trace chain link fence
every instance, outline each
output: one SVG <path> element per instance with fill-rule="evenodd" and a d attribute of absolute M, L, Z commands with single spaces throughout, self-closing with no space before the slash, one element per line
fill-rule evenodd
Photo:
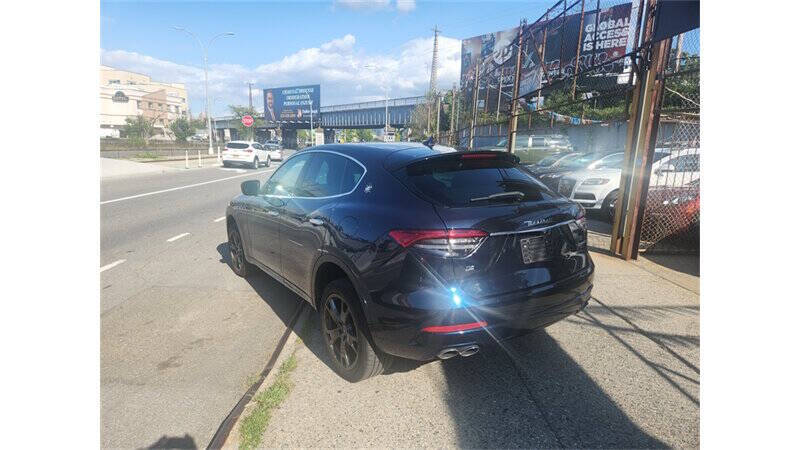
<path fill-rule="evenodd" d="M 666 155 L 654 163 L 643 219 L 639 249 L 650 252 L 687 253 L 698 253 L 700 234 L 700 94 L 699 86 L 700 68 L 699 28 L 672 38 L 671 48 L 664 76 L 664 91 L 660 115 L 659 132 L 656 144 L 656 155 Z"/>
<path fill-rule="evenodd" d="M 611 223 L 618 198 L 634 93 L 638 81 L 636 63 L 648 59 L 649 44 L 643 35 L 647 19 L 647 3 L 642 0 L 563 0 L 555 3 L 537 21 L 522 24 L 517 28 L 480 36 L 480 46 L 469 43 L 477 38 L 462 41 L 462 74 L 456 132 L 444 138 L 457 148 L 477 150 L 507 150 L 513 102 L 515 59 L 509 56 L 521 50 L 514 153 L 548 186 L 584 206 L 591 218 Z M 699 180 L 700 168 L 699 28 L 673 37 L 664 78 L 664 92 L 649 192 L 642 221 L 640 250 L 697 252 L 699 248 Z M 464 56 L 467 45 L 475 45 L 468 57 Z M 503 48 L 495 45 L 501 38 L 506 43 Z"/>

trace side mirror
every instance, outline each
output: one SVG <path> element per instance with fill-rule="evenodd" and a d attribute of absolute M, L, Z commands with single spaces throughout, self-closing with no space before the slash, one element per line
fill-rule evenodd
<path fill-rule="evenodd" d="M 260 182 L 257 180 L 248 180 L 241 183 L 241 190 L 244 195 L 253 196 L 258 194 L 260 189 Z"/>

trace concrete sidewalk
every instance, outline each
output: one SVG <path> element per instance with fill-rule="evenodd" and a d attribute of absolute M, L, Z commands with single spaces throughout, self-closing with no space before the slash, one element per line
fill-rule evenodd
<path fill-rule="evenodd" d="M 475 356 L 420 364 L 404 360 L 393 372 L 352 385 L 331 371 L 316 321 L 306 328 L 307 335 L 301 336 L 305 345 L 297 351 L 298 367 L 293 374 L 294 390 L 273 416 L 260 445 L 267 447 L 577 447 L 699 447 L 699 301 L 696 257 L 674 257 L 666 263 L 652 259 L 629 263 L 600 253 L 592 253 L 597 267 L 593 300 L 584 311 L 537 333 L 502 343 L 504 347 L 486 348 Z"/>
<path fill-rule="evenodd" d="M 125 160 L 106 158 L 101 158 L 101 179 L 140 175 L 165 173 L 178 170 L 174 168 Z"/>

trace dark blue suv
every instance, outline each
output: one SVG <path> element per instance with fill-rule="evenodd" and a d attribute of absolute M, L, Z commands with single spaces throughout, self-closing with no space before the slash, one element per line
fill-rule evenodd
<path fill-rule="evenodd" d="M 242 192 L 227 207 L 227 225 L 232 269 L 243 277 L 260 268 L 313 305 L 319 315 L 321 329 L 336 371 L 347 380 L 357 381 L 382 372 L 393 357 L 427 360 L 474 355 L 483 346 L 544 327 L 581 310 L 590 298 L 594 266 L 587 251 L 584 209 L 552 191 L 519 166 L 517 156 L 503 152 L 464 152 L 409 143 L 389 144 L 343 144 L 312 147 L 289 157 L 263 185 L 255 179 L 242 183 Z"/>

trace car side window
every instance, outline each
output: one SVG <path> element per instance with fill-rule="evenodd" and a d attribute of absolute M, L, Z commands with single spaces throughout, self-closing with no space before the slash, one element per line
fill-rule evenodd
<path fill-rule="evenodd" d="M 298 180 L 304 168 L 313 155 L 311 154 L 303 154 L 290 159 L 280 167 L 264 185 L 261 194 L 264 195 L 287 196 L 294 196 Z"/>
<path fill-rule="evenodd" d="M 699 155 L 695 154 L 691 154 L 687 155 L 683 155 L 675 159 L 672 163 L 675 167 L 675 171 L 680 172 L 696 172 L 700 170 L 699 165 Z"/>
<path fill-rule="evenodd" d="M 624 158 L 624 154 L 616 154 L 614 155 L 610 155 L 602 159 L 595 168 L 621 168 L 621 164 Z"/>
<path fill-rule="evenodd" d="M 315 153 L 310 163 L 308 168 L 305 172 L 297 190 L 297 196 L 306 197 L 326 197 L 340 194 L 347 191 L 342 191 L 343 179 L 349 159 L 332 153 Z"/>

